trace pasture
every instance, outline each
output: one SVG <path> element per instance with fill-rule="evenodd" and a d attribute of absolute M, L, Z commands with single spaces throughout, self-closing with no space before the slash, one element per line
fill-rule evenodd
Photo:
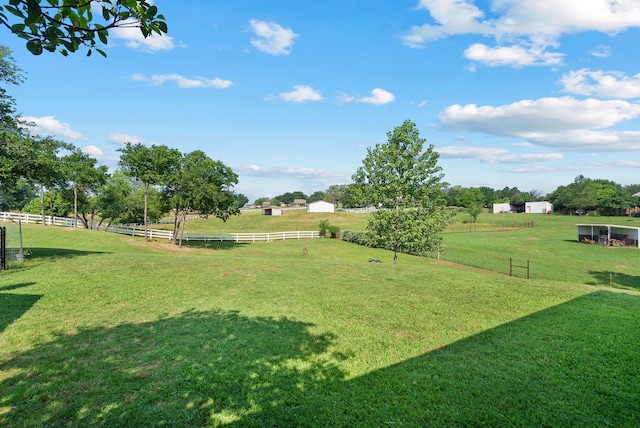
<path fill-rule="evenodd" d="M 330 239 L 260 243 L 191 243 L 183 248 L 102 232 L 24 225 L 24 245 L 34 253 L 29 261 L 0 273 L 0 426 L 15 426 L 368 426 L 634 426 L 640 422 L 640 284 L 640 251 L 592 246 L 575 243 L 575 217 L 532 216 L 535 228 L 500 232 L 446 233 L 441 261 L 401 254 L 398 265 L 391 264 L 391 253 Z M 364 230 L 366 217 L 337 213 L 308 216 L 303 212 L 276 217 L 244 215 L 226 222 L 199 220 L 187 223 L 187 230 L 238 232 L 247 231 L 315 230 L 321 218 L 345 230 Z M 451 263 L 444 255 L 456 251 L 484 255 L 536 257 L 531 280 Z M 537 265 L 562 272 L 572 262 L 576 272 L 595 272 L 550 279 L 539 274 Z M 625 283 L 610 288 L 608 281 L 597 280 L 606 269 L 626 276 Z M 480 223 L 489 225 L 497 216 L 481 216 Z M 369 258 L 381 259 L 383 263 L 368 263 Z"/>

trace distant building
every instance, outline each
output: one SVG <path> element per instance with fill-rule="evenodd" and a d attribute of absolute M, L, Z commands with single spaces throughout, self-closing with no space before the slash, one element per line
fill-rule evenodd
<path fill-rule="evenodd" d="M 536 202 L 525 202 L 525 213 L 536 213 L 547 214 L 553 212 L 553 204 L 549 202 L 545 201 L 540 201 Z"/>
<path fill-rule="evenodd" d="M 265 208 L 263 209 L 263 213 L 264 215 L 281 216 L 283 212 L 282 209 L 278 208 L 268 207 L 270 208 Z"/>
<path fill-rule="evenodd" d="M 509 203 L 494 203 L 493 206 L 493 213 L 511 213 L 513 210 L 515 213 L 515 207 Z"/>
<path fill-rule="evenodd" d="M 292 203 L 290 204 L 293 206 L 305 206 L 307 203 L 306 199 L 294 199 Z"/>
<path fill-rule="evenodd" d="M 331 213 L 335 212 L 335 207 L 332 203 L 324 201 L 318 201 L 310 203 L 307 206 L 307 212 L 318 212 Z"/>

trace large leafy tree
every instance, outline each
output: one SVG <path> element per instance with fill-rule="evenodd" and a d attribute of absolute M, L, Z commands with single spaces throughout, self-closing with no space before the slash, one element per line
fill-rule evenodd
<path fill-rule="evenodd" d="M 131 182 L 131 178 L 118 171 L 107 178 L 106 182 L 99 188 L 95 196 L 96 209 L 100 212 L 100 221 L 99 226 L 106 222 L 108 227 L 113 221 L 121 221 L 121 218 L 127 210 L 127 197 L 134 192 L 134 188 Z"/>
<path fill-rule="evenodd" d="M 604 215 L 618 215 L 624 213 L 629 208 L 633 207 L 635 201 L 631 193 L 620 185 L 610 180 L 598 179 L 591 179 L 581 175 L 575 178 L 574 182 L 568 185 L 559 187 L 549 196 L 554 205 L 557 209 L 566 211 L 570 213 L 575 212 L 579 213 L 583 212 L 594 211 Z"/>
<path fill-rule="evenodd" d="M 0 181 L 4 189 L 8 191 L 11 183 L 18 177 L 22 175 L 20 169 L 24 164 L 23 133 L 18 124 L 15 101 L 9 94 L 4 86 L 5 84 L 14 85 L 20 84 L 23 80 L 23 71 L 17 67 L 11 55 L 11 51 L 4 46 L 0 46 Z"/>
<path fill-rule="evenodd" d="M 108 169 L 105 165 L 97 166 L 97 160 L 75 148 L 75 150 L 62 158 L 63 168 L 65 180 L 63 187 L 72 189 L 73 198 L 74 216 L 75 227 L 77 227 L 79 198 L 83 209 L 82 221 L 85 228 L 89 228 L 89 220 L 86 215 L 86 211 L 90 201 L 90 197 L 106 182 Z"/>
<path fill-rule="evenodd" d="M 359 198 L 364 204 L 377 206 L 378 210 L 371 215 L 367 228 L 376 245 L 394 249 L 394 263 L 397 263 L 398 253 L 404 251 L 418 254 L 435 249 L 440 242 L 442 232 L 446 226 L 449 218 L 445 205 L 446 201 L 441 190 L 443 176 L 441 167 L 437 164 L 438 155 L 432 144 L 424 148 L 425 139 L 421 138 L 415 123 L 408 120 L 387 134 L 388 140 L 386 144 L 378 144 L 373 148 L 369 148 L 362 165 L 353 176 Z"/>
<path fill-rule="evenodd" d="M 188 213 L 194 211 L 206 216 L 212 215 L 225 221 L 232 215 L 239 214 L 239 209 L 236 205 L 236 196 L 231 189 L 238 181 L 238 177 L 232 170 L 221 162 L 213 160 L 202 151 L 197 150 L 182 157 L 178 168 L 173 176 L 169 180 L 164 189 L 164 195 L 174 212 L 174 227 L 173 242 L 175 243 L 178 235 L 182 236 L 181 230 L 184 226 L 184 221 Z"/>
<path fill-rule="evenodd" d="M 149 191 L 152 186 L 161 186 L 166 185 L 169 181 L 177 172 L 180 164 L 181 154 L 177 149 L 171 149 L 164 145 L 158 145 L 146 146 L 140 143 L 126 143 L 125 147 L 118 149 L 121 153 L 119 164 L 125 174 L 141 182 L 144 194 L 144 222 L 145 238 L 148 238 L 148 209 Z"/>
<path fill-rule="evenodd" d="M 474 220 L 472 221 L 476 221 L 478 216 L 482 211 L 484 204 L 485 197 L 483 192 L 478 188 L 472 188 L 474 187 L 465 189 L 458 193 L 457 198 L 457 202 L 459 206 L 465 207 Z"/>
<path fill-rule="evenodd" d="M 0 46 L 0 82 L 12 85 L 18 85 L 23 82 L 24 78 L 23 72 L 16 64 L 11 54 L 11 50 L 4 46 Z M 17 125 L 15 102 L 14 98 L 10 96 L 5 88 L 0 85 L 0 128 L 7 130 L 7 129 L 18 130 Z"/>
<path fill-rule="evenodd" d="M 0 23 L 16 35 L 25 40 L 27 49 L 35 55 L 39 55 L 44 51 L 54 52 L 57 50 L 65 56 L 76 51 L 83 46 L 88 48 L 87 55 L 91 54 L 93 49 L 105 56 L 105 52 L 95 46 L 107 44 L 110 30 L 116 28 L 132 27 L 139 28 L 143 36 L 147 37 L 155 33 L 160 35 L 168 31 L 164 16 L 158 13 L 158 9 L 150 1 L 140 0 L 6 0 L 0 6 Z"/>
<path fill-rule="evenodd" d="M 46 190 L 49 190 L 49 207 L 53 216 L 53 198 L 54 194 L 50 191 L 59 186 L 64 182 L 65 178 L 64 168 L 61 159 L 64 151 L 73 149 L 73 146 L 69 144 L 51 137 L 29 136 L 30 137 L 20 139 L 21 154 L 22 160 L 16 170 L 18 174 L 38 184 L 40 191 L 42 224 L 45 225 L 45 202 Z"/>

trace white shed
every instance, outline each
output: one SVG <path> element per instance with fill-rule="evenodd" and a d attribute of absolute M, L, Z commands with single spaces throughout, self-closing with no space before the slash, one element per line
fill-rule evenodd
<path fill-rule="evenodd" d="M 540 201 L 536 202 L 525 202 L 525 213 L 537 213 L 546 214 L 553 211 L 553 204 L 547 201 Z"/>
<path fill-rule="evenodd" d="M 262 211 L 264 211 L 264 215 L 279 216 L 281 216 L 283 212 L 282 209 L 278 208 L 266 208 Z"/>
<path fill-rule="evenodd" d="M 317 202 L 308 203 L 307 206 L 307 212 L 317 212 L 332 213 L 335 211 L 335 207 L 332 203 L 324 201 L 315 201 Z"/>
<path fill-rule="evenodd" d="M 510 213 L 511 211 L 515 211 L 515 209 L 511 204 L 507 203 L 494 203 L 493 206 L 493 213 Z"/>

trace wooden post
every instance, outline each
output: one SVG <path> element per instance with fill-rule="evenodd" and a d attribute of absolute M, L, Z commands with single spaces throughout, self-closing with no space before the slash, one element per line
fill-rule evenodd
<path fill-rule="evenodd" d="M 509 276 L 512 276 L 512 272 L 513 266 L 512 258 L 510 258 L 510 265 Z"/>

